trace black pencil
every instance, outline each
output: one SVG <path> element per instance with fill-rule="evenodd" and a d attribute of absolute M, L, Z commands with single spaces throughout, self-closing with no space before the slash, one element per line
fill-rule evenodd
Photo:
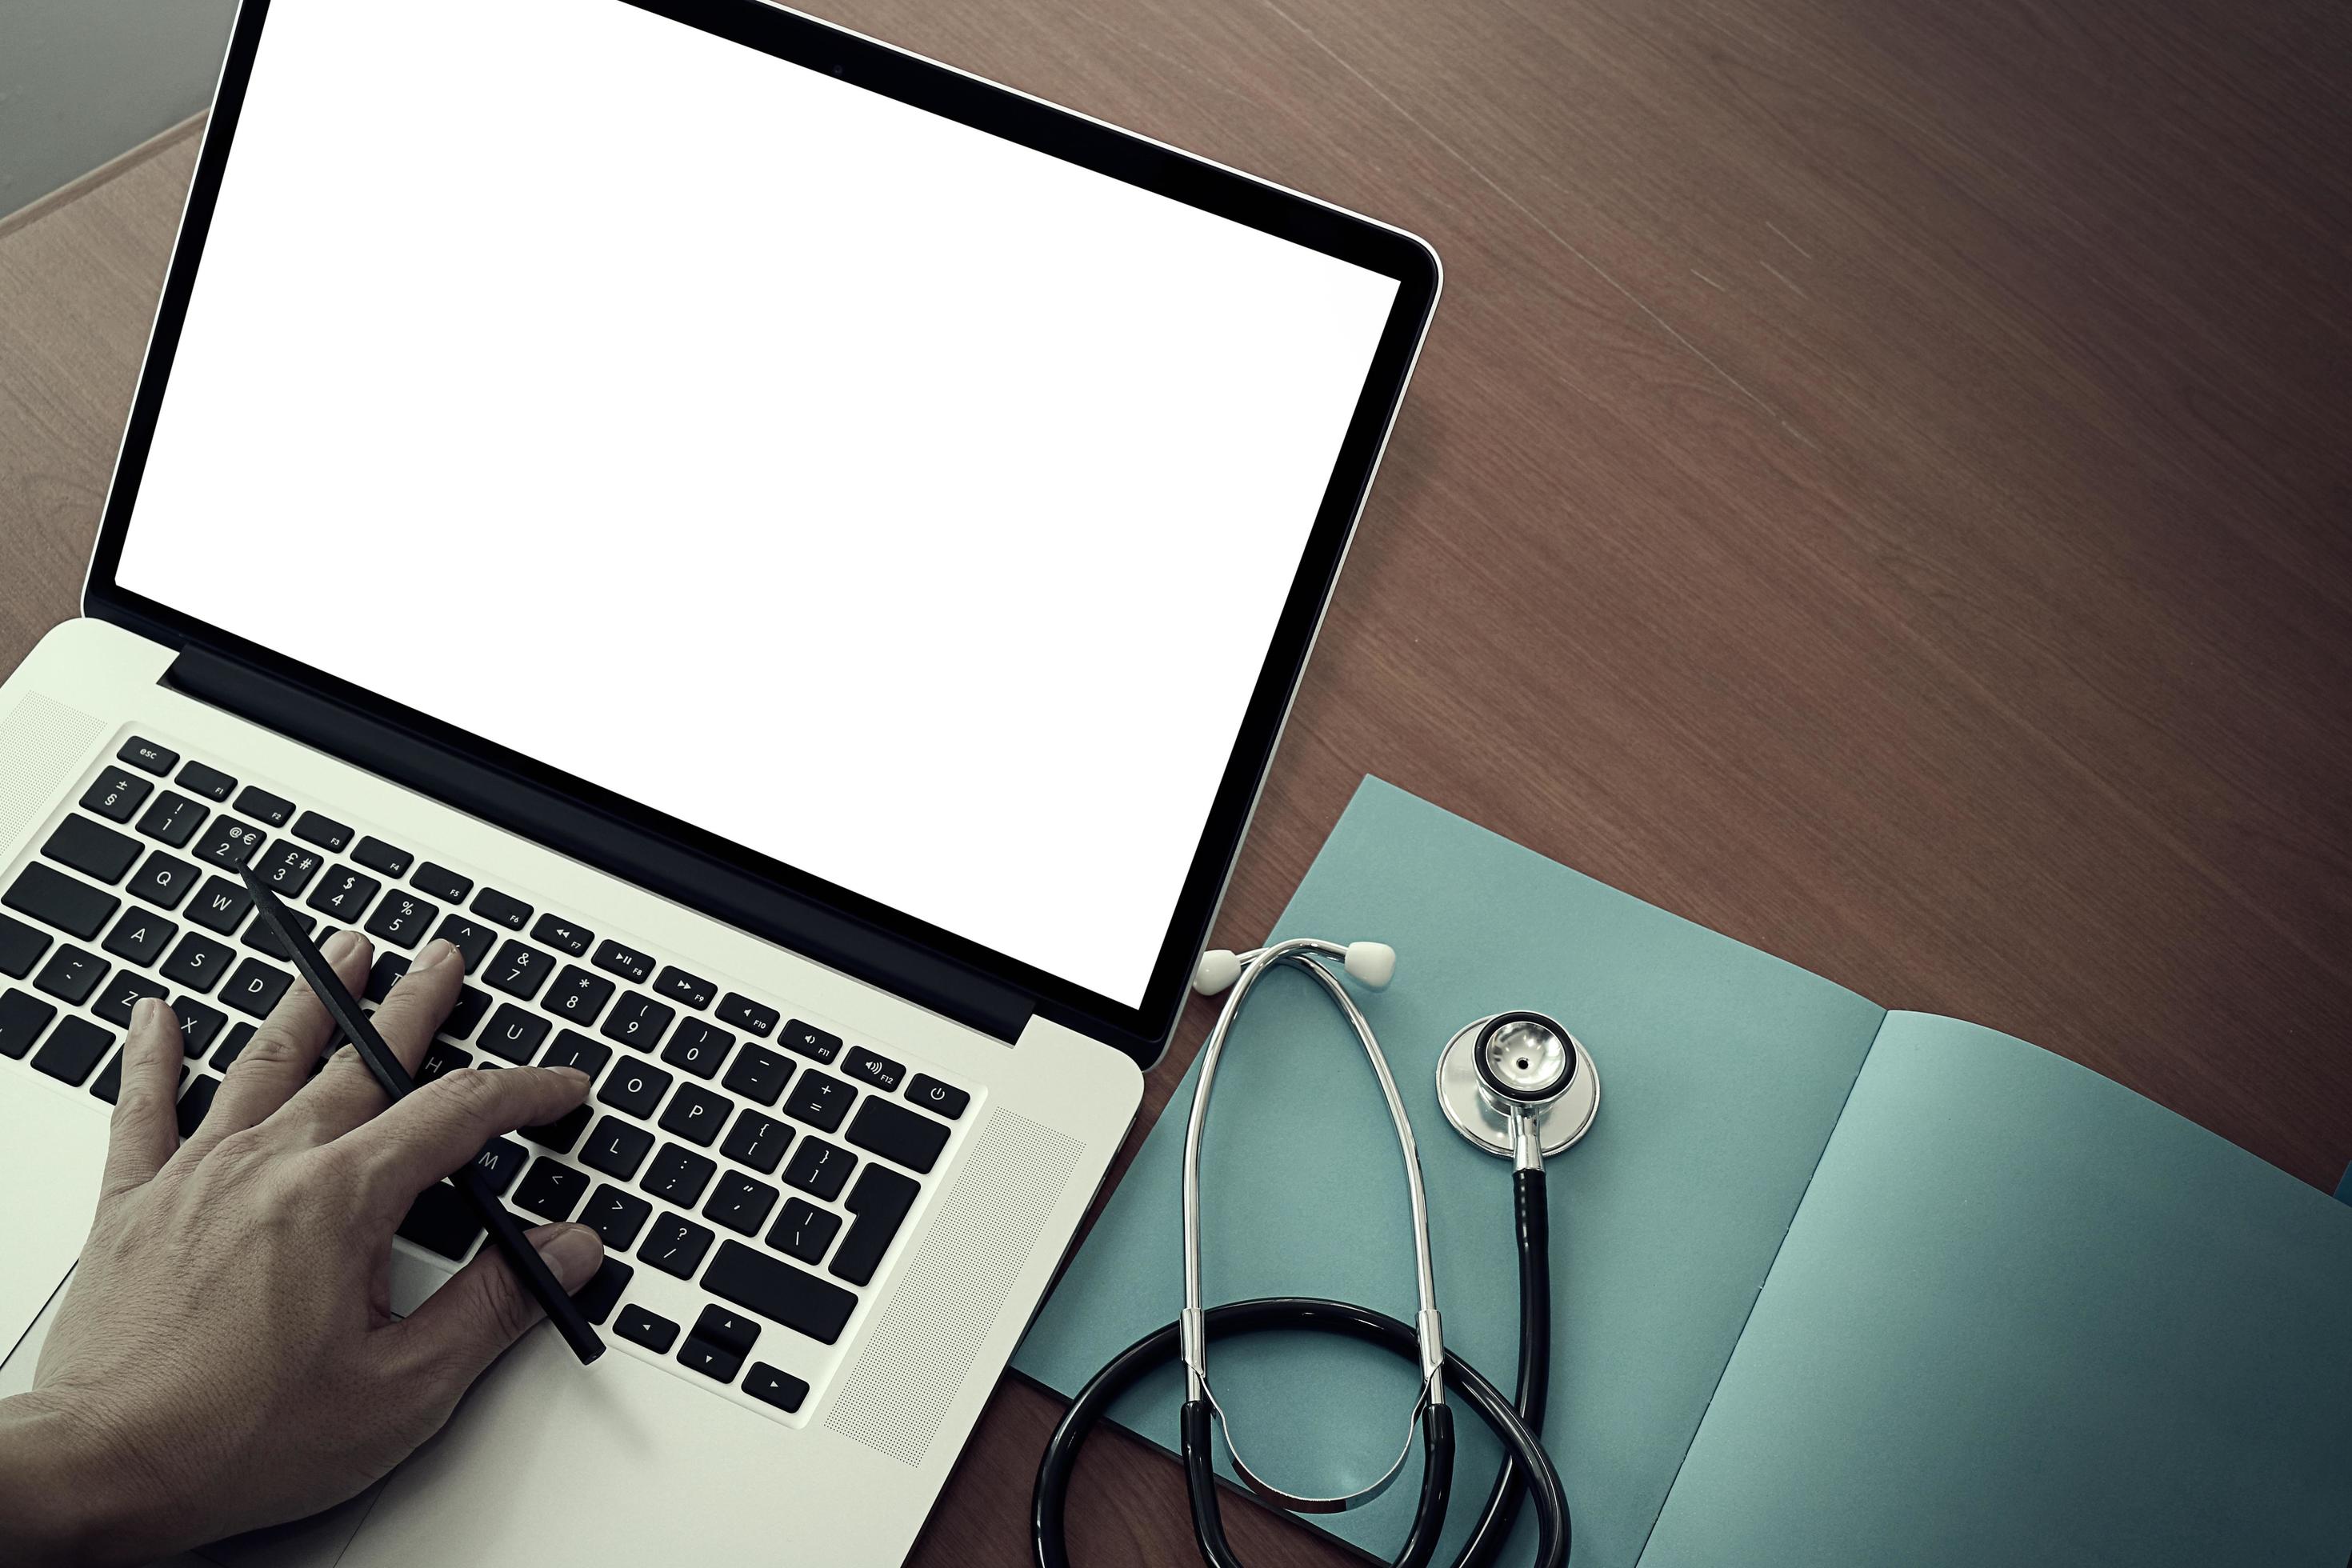
<path fill-rule="evenodd" d="M 248 863 L 241 871 L 261 916 L 291 956 L 293 963 L 390 1100 L 396 1102 L 415 1091 L 415 1080 L 373 1027 L 358 1003 L 341 984 L 320 951 L 303 934 L 280 901 Z M 451 1178 L 519 1277 L 545 1309 L 551 1321 L 583 1364 L 603 1354 L 604 1342 L 525 1235 L 521 1226 L 488 1188 L 470 1161 Z"/>

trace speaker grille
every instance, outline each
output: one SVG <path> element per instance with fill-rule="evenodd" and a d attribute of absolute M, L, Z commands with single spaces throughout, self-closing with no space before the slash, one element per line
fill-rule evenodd
<path fill-rule="evenodd" d="M 853 1367 L 825 1422 L 828 1428 L 912 1466 L 920 1464 L 1052 1212 L 1061 1199 L 1084 1149 L 1078 1142 L 1016 1113 L 1001 1110 L 992 1115 Z"/>
<path fill-rule="evenodd" d="M 104 721 L 35 692 L 25 695 L 0 722 L 0 864 L 5 864 L 11 847 L 46 816 L 52 799 L 79 766 L 87 751 L 110 728 Z"/>

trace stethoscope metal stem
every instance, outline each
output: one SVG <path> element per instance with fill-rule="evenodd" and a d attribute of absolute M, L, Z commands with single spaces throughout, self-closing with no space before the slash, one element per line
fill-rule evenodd
<path fill-rule="evenodd" d="M 1242 971 L 1204 1048 L 1187 1127 L 1182 1179 L 1185 1301 L 1180 1322 L 1180 1348 L 1186 1368 L 1187 1399 L 1206 1402 L 1217 1412 L 1236 1470 L 1248 1485 L 1276 1505 L 1296 1512 L 1329 1512 L 1356 1507 L 1381 1494 L 1402 1471 L 1412 1451 L 1413 1431 L 1426 1407 L 1444 1405 L 1443 1327 L 1436 1304 L 1426 1202 L 1417 1147 L 1401 1095 L 1370 1026 L 1340 980 L 1318 958 L 1345 958 L 1345 947 L 1318 939 L 1296 937 L 1244 956 Z M 1416 1258 L 1418 1312 L 1416 1320 L 1423 1382 L 1399 1458 L 1371 1487 L 1341 1497 L 1294 1495 L 1264 1480 L 1247 1467 L 1210 1385 L 1202 1279 L 1201 1150 L 1213 1085 L 1233 1023 L 1250 987 L 1273 966 L 1286 963 L 1304 970 L 1323 984 L 1354 1028 L 1381 1087 L 1396 1128 L 1409 1194 Z"/>

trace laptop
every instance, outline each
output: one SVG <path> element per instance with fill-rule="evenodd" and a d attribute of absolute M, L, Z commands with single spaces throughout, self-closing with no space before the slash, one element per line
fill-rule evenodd
<path fill-rule="evenodd" d="M 194 1128 L 257 1020 L 294 980 L 236 884 L 253 861 L 315 928 L 368 933 L 378 998 L 427 938 L 462 949 L 469 980 L 421 1076 L 551 1061 L 597 1078 L 580 1114 L 493 1142 L 477 1163 L 528 1220 L 583 1219 L 604 1234 L 609 1264 L 589 1292 L 609 1353 L 584 1368 L 543 1328 L 502 1359 L 436 1440 L 362 1501 L 271 1540 L 271 1562 L 636 1563 L 690 1549 L 719 1561 L 902 1561 L 1138 1111 L 1143 1073 L 1167 1042 L 1437 295 L 1436 257 L 1402 231 L 758 0 L 244 0 L 87 577 L 83 604 L 0 687 L 0 1393 L 23 1387 L 89 1223 L 130 1007 L 165 995 L 187 1042 L 181 1123 Z M 413 1310 L 481 1244 L 446 1184 L 422 1194 L 392 1245 L 396 1308 Z"/>

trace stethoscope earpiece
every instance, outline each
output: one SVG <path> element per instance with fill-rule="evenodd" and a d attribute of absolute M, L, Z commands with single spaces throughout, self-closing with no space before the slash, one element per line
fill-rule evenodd
<path fill-rule="evenodd" d="M 1394 979 L 1396 951 L 1386 943 L 1361 941 L 1349 943 L 1337 952 L 1347 973 L 1371 991 L 1384 990 Z M 1204 951 L 1197 963 L 1192 984 L 1194 991 L 1204 997 L 1221 994 L 1237 983 L 1244 966 L 1259 958 L 1265 949 L 1238 954 L 1230 950 Z"/>

